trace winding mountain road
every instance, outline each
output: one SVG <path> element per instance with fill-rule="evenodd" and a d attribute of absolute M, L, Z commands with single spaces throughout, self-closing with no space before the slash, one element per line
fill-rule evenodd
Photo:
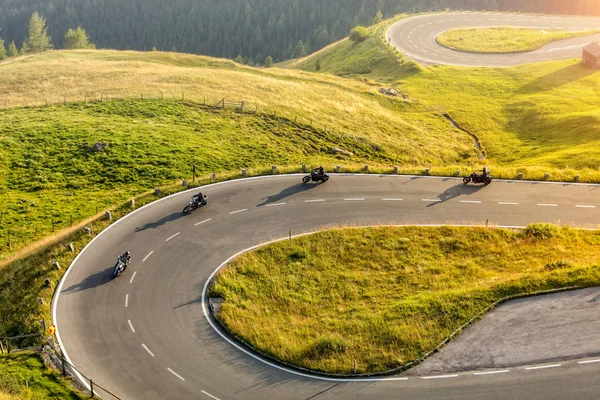
<path fill-rule="evenodd" d="M 202 294 L 211 275 L 227 260 L 240 251 L 273 239 L 314 231 L 331 225 L 422 224 L 483 224 L 488 218 L 491 225 L 522 226 L 532 222 L 546 222 L 594 228 L 600 223 L 600 186 L 530 182 L 497 181 L 487 187 L 463 186 L 459 179 L 373 175 L 335 175 L 325 184 L 300 185 L 301 175 L 285 175 L 225 182 L 203 188 L 209 199 L 209 206 L 184 216 L 181 211 L 192 193 L 187 192 L 168 197 L 137 210 L 102 232 L 76 258 L 60 283 L 53 304 L 53 317 L 58 329 L 59 341 L 73 364 L 83 373 L 124 399 L 399 399 L 520 399 L 596 399 L 600 390 L 600 363 L 595 360 L 573 360 L 547 366 L 512 367 L 504 371 L 469 372 L 429 376 L 404 376 L 364 380 L 339 380 L 310 377 L 267 364 L 233 345 L 214 329 L 208 317 Z M 130 250 L 134 261 L 123 276 L 111 280 L 112 268 L 117 255 Z M 106 400 L 112 398 L 100 391 Z"/>
<path fill-rule="evenodd" d="M 582 58 L 582 47 L 592 42 L 600 42 L 600 34 L 591 35 L 554 42 L 533 52 L 509 54 L 485 54 L 471 53 L 453 50 L 439 45 L 435 40 L 438 35 L 448 30 L 466 28 L 504 27 L 525 28 L 533 28 L 543 30 L 559 29 L 564 30 L 600 30 L 600 18 L 530 15 L 524 14 L 484 13 L 452 13 L 430 14 L 408 18 L 400 21 L 389 28 L 386 35 L 390 44 L 403 53 L 410 59 L 427 64 L 440 64 L 458 66 L 487 67 L 505 67 L 538 62 L 577 58 Z"/>

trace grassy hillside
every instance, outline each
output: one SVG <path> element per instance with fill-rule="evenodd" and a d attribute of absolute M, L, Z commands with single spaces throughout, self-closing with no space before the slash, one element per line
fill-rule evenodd
<path fill-rule="evenodd" d="M 357 373 L 382 372 L 415 360 L 434 348 L 454 331 L 495 302 L 507 296 L 572 286 L 592 286 L 600 284 L 600 270 L 597 265 L 600 237 L 598 232 L 563 229 L 547 225 L 533 225 L 522 231 L 500 229 L 436 227 L 391 227 L 332 230 L 272 244 L 240 257 L 220 272 L 210 294 L 225 298 L 218 318 L 231 333 L 264 352 L 288 363 L 319 371 L 347 374 L 353 372 L 353 360 L 357 360 Z M 481 252 L 482 241 L 487 249 Z"/>
<path fill-rule="evenodd" d="M 462 51 L 480 53 L 509 53 L 528 52 L 536 50 L 555 41 L 594 34 L 598 31 L 583 31 L 579 32 L 555 30 L 548 31 L 536 29 L 497 27 L 491 28 L 482 28 L 454 29 L 443 33 L 436 37 L 436 41 L 443 46 Z"/>
<path fill-rule="evenodd" d="M 543 170 L 554 176 L 568 170 L 570 174 L 589 175 L 594 182 L 600 178 L 595 172 L 600 166 L 600 71 L 585 68 L 578 59 L 534 64 L 510 68 L 477 68 L 436 66 L 422 68 L 410 62 L 406 62 L 384 43 L 382 37 L 385 26 L 372 30 L 371 37 L 361 44 L 346 41 L 300 63 L 297 68 L 308 71 L 315 71 L 316 59 L 320 58 L 321 72 L 342 75 L 370 81 L 391 84 L 419 103 L 423 109 L 448 112 L 460 125 L 478 136 L 485 147 L 488 158 L 487 164 L 498 171 L 507 168 L 517 171 L 525 168 Z M 372 68 L 367 68 L 369 55 L 375 53 L 380 61 Z M 357 60 L 349 64 L 354 68 L 344 67 L 344 60 Z"/>
<path fill-rule="evenodd" d="M 86 398 L 82 395 L 71 388 L 68 382 L 64 379 L 55 371 L 48 370 L 40 357 L 37 353 L 29 352 L 19 352 L 6 355 L 0 355 L 0 400 L 27 400 L 60 399 L 78 400 Z M 27 388 L 25 384 L 26 380 L 29 383 Z"/>

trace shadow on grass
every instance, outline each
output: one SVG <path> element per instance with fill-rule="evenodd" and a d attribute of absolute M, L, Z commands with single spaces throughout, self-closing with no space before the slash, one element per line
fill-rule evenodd
<path fill-rule="evenodd" d="M 139 232 L 144 231 L 148 229 L 155 229 L 160 227 L 168 223 L 176 220 L 182 217 L 187 216 L 181 212 L 175 212 L 160 219 L 154 222 L 148 223 L 146 224 L 142 227 L 137 227 L 134 232 Z"/>
<path fill-rule="evenodd" d="M 272 196 L 267 196 L 262 203 L 258 204 L 257 207 L 265 206 L 269 204 L 273 204 L 293 195 L 306 192 L 315 188 L 321 185 L 323 183 L 313 183 L 303 184 L 301 183 L 296 185 L 289 187 Z"/>
<path fill-rule="evenodd" d="M 427 205 L 427 207 L 433 207 L 437 205 L 454 199 L 461 196 L 468 196 L 476 193 L 483 189 L 486 186 L 480 185 L 477 186 L 473 185 L 468 185 L 460 184 L 452 187 L 446 190 L 445 192 L 438 196 L 439 201 L 433 202 Z"/>
<path fill-rule="evenodd" d="M 552 90 L 561 86 L 566 85 L 594 74 L 600 72 L 600 70 L 591 69 L 581 64 L 575 64 L 558 70 L 537 79 L 521 87 L 517 92 L 520 94 L 529 94 Z"/>

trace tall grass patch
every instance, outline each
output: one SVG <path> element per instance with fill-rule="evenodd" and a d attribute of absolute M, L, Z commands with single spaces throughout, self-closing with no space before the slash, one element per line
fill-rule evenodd
<path fill-rule="evenodd" d="M 353 373 L 356 359 L 358 373 L 382 372 L 404 365 L 431 350 L 462 325 L 496 301 L 507 296 L 572 286 L 600 285 L 600 268 L 596 265 L 600 247 L 600 233 L 543 225 L 533 225 L 522 231 L 498 229 L 445 227 L 386 227 L 331 230 L 266 246 L 237 259 L 219 273 L 209 294 L 226 299 L 217 317 L 230 333 L 262 352 L 287 363 L 312 370 L 338 374 Z"/>

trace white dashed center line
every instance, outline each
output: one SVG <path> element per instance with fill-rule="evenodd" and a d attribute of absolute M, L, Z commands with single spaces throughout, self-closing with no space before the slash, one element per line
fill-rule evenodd
<path fill-rule="evenodd" d="M 220 400 L 220 399 L 214 396 L 203 390 L 201 390 L 202 393 L 211 398 L 216 400 Z"/>
<path fill-rule="evenodd" d="M 593 360 L 587 360 L 578 362 L 578 364 L 587 364 L 596 363 L 600 363 L 600 359 L 597 359 Z"/>
<path fill-rule="evenodd" d="M 305 203 L 322 202 L 326 202 L 325 201 L 324 199 L 317 199 L 315 200 L 305 200 Z"/>
<path fill-rule="evenodd" d="M 544 207 L 558 207 L 558 204 L 537 204 L 537 206 Z"/>
<path fill-rule="evenodd" d="M 175 372 L 170 368 L 168 368 L 166 369 L 178 378 L 183 381 L 185 381 L 185 379 L 181 376 Z"/>
<path fill-rule="evenodd" d="M 403 201 L 403 199 L 397 198 L 383 198 L 382 201 Z"/>
<path fill-rule="evenodd" d="M 142 344 L 141 344 L 144 349 L 153 357 L 155 357 L 155 356 L 143 342 Z"/>
<path fill-rule="evenodd" d="M 141 261 L 144 262 L 153 254 L 153 251 L 151 251 L 144 257 L 145 258 Z"/>
<path fill-rule="evenodd" d="M 468 201 L 464 200 L 459 202 L 461 203 L 476 204 L 480 204 L 483 202 L 479 201 Z"/>
<path fill-rule="evenodd" d="M 552 368 L 560 367 L 563 365 L 561 364 L 554 364 L 552 365 L 547 365 L 531 367 L 524 368 L 527 370 L 534 370 Z"/>
<path fill-rule="evenodd" d="M 519 205 L 519 203 L 513 202 L 498 202 L 499 205 Z"/>
<path fill-rule="evenodd" d="M 200 225 L 208 222 L 212 220 L 211 218 L 204 220 L 199 222 L 195 224 L 195 226 L 199 226 Z"/>
<path fill-rule="evenodd" d="M 133 333 L 135 333 L 135 330 L 130 320 L 128 320 L 128 323 L 130 328 Z"/>
<path fill-rule="evenodd" d="M 423 377 L 420 379 L 439 379 L 454 378 L 459 376 L 455 374 L 453 375 L 448 375 L 430 376 Z"/>
<path fill-rule="evenodd" d="M 442 200 L 438 199 L 421 199 L 421 201 L 426 202 L 442 202 Z"/>
<path fill-rule="evenodd" d="M 344 199 L 344 201 L 363 201 L 366 199 L 362 198 L 348 198 Z"/>
<path fill-rule="evenodd" d="M 243 210 L 239 210 L 228 213 L 231 215 L 241 213 L 249 210 L 247 209 L 241 209 Z"/>
<path fill-rule="evenodd" d="M 127 294 L 125 300 L 125 307 L 127 308 L 128 306 L 129 294 Z"/>
<path fill-rule="evenodd" d="M 138 272 L 134 272 L 130 280 L 130 284 L 132 284 L 133 281 L 137 273 Z"/>
<path fill-rule="evenodd" d="M 267 207 L 273 207 L 286 205 L 286 203 L 277 203 L 275 204 L 269 204 L 265 206 Z"/>
<path fill-rule="evenodd" d="M 509 372 L 508 368 L 507 370 L 488 371 L 482 372 L 477 372 L 473 374 L 476 376 L 485 375 L 498 374 L 505 373 Z"/>
<path fill-rule="evenodd" d="M 587 208 L 591 209 L 596 208 L 596 206 L 590 205 L 577 205 L 574 207 L 579 208 Z"/>
<path fill-rule="evenodd" d="M 165 240 L 167 242 L 168 242 L 179 235 L 180 235 L 180 232 L 179 232 L 175 234 Z"/>

